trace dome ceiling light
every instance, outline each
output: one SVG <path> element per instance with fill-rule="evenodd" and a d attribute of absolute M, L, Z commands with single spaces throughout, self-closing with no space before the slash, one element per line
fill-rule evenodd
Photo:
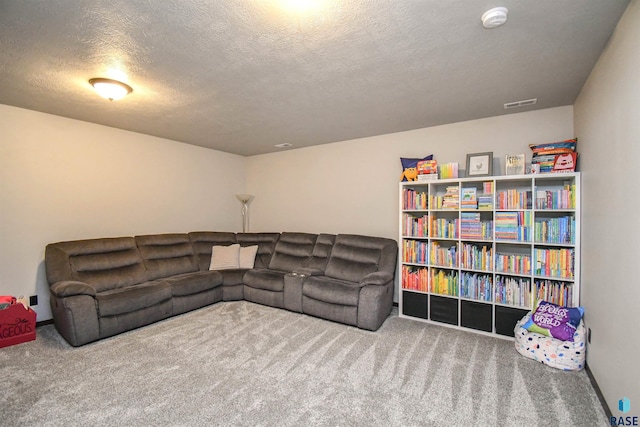
<path fill-rule="evenodd" d="M 101 96 L 111 101 L 118 100 L 123 98 L 134 90 L 130 86 L 124 83 L 115 80 L 104 78 L 93 78 L 88 81 L 94 88 L 98 93 Z"/>

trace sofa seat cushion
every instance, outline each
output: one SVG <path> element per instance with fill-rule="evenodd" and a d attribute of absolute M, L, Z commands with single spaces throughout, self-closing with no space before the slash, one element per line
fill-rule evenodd
<path fill-rule="evenodd" d="M 113 316 L 132 312 L 155 305 L 170 299 L 172 296 L 170 284 L 165 281 L 159 280 L 148 282 L 138 285 L 98 293 L 96 297 L 97 301 L 99 316 Z"/>
<path fill-rule="evenodd" d="M 231 286 L 240 285 L 244 284 L 244 275 L 249 270 L 245 269 L 237 269 L 233 270 L 223 270 L 219 272 L 222 276 L 222 282 L 223 286 Z"/>
<path fill-rule="evenodd" d="M 283 292 L 284 288 L 284 276 L 288 273 L 280 271 L 264 269 L 255 269 L 253 270 L 248 270 L 245 274 L 243 279 L 245 284 L 250 287 L 274 292 Z"/>
<path fill-rule="evenodd" d="M 311 276 L 306 279 L 303 284 L 303 295 L 316 300 L 334 304 L 350 306 L 357 306 L 358 304 L 361 287 L 359 284 L 340 280 L 324 276 Z"/>
<path fill-rule="evenodd" d="M 195 294 L 209 290 L 222 285 L 222 275 L 217 271 L 200 271 L 198 272 L 181 274 L 165 279 L 163 279 L 171 285 L 172 296 L 183 296 Z"/>

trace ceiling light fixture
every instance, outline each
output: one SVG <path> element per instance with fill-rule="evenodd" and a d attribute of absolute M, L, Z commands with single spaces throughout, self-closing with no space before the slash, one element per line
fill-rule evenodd
<path fill-rule="evenodd" d="M 104 78 L 93 78 L 88 81 L 100 95 L 105 98 L 111 100 L 109 101 L 118 100 L 123 98 L 134 90 L 130 86 L 124 83 L 115 80 Z"/>
<path fill-rule="evenodd" d="M 504 7 L 497 7 L 486 11 L 482 16 L 481 19 L 484 28 L 488 29 L 492 29 L 500 26 L 506 23 L 508 13 L 508 9 Z"/>

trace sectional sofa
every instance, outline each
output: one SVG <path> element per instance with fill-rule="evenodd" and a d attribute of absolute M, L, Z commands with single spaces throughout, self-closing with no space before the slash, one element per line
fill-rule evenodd
<path fill-rule="evenodd" d="M 54 323 L 61 335 L 75 347 L 221 301 L 244 300 L 307 314 L 369 330 L 377 330 L 388 316 L 393 305 L 393 286 L 397 256 L 397 242 L 391 239 L 367 236 L 342 234 L 193 232 L 182 234 L 165 234 L 59 242 L 47 245 L 45 252 L 46 273 L 50 288 L 50 301 Z"/>

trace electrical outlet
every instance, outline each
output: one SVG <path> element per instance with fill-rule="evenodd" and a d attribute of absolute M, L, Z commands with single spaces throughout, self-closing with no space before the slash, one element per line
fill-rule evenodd
<path fill-rule="evenodd" d="M 591 328 L 588 328 L 588 337 L 587 337 L 589 345 L 591 342 Z"/>
<path fill-rule="evenodd" d="M 30 306 L 34 306 L 38 305 L 38 296 L 36 295 L 34 295 L 29 297 L 29 304 Z"/>

